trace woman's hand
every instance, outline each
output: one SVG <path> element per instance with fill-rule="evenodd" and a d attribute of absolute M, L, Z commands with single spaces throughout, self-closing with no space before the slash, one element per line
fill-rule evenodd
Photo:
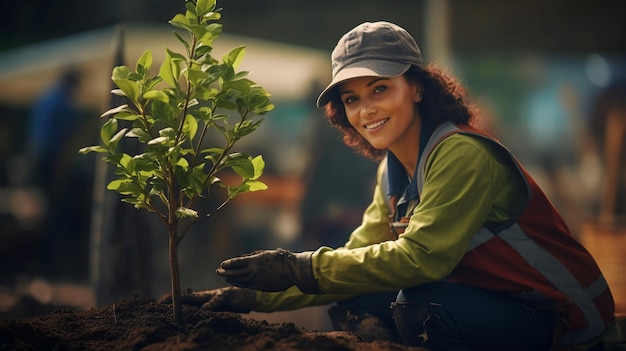
<path fill-rule="evenodd" d="M 275 250 L 263 250 L 226 260 L 222 262 L 216 273 L 226 279 L 226 281 L 236 286 L 258 290 L 274 292 L 283 291 L 295 285 L 304 293 L 321 293 L 313 275 L 311 258 L 312 252 L 293 253 L 280 248 Z"/>

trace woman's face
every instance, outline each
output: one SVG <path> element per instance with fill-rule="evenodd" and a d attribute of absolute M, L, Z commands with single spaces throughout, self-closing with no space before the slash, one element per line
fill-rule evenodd
<path fill-rule="evenodd" d="M 374 148 L 391 150 L 411 147 L 419 137 L 419 117 L 415 105 L 421 98 L 417 84 L 409 83 L 404 76 L 390 78 L 372 77 L 360 77 L 342 83 L 339 87 L 339 94 L 344 105 L 346 114 L 349 122 Z"/>

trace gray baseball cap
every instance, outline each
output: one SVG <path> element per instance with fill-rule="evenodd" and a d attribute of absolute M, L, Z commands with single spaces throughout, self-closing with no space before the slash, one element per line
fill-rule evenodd
<path fill-rule="evenodd" d="M 344 35 L 338 42 L 331 55 L 332 67 L 332 80 L 319 96 L 317 100 L 317 106 L 322 107 L 329 102 L 337 85 L 349 79 L 367 76 L 394 77 L 402 75 L 413 65 L 420 66 L 422 62 L 421 51 L 412 36 L 403 28 L 390 22 L 380 21 L 378 22 L 366 22 L 359 25 Z"/>

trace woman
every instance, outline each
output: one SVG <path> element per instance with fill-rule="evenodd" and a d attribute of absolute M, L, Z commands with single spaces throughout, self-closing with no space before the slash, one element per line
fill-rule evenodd
<path fill-rule="evenodd" d="M 435 350 L 548 350 L 553 345 L 589 342 L 599 337 L 613 321 L 614 305 L 610 291 L 592 257 L 570 234 L 565 223 L 534 181 L 503 145 L 471 125 L 476 113 L 468 103 L 463 87 L 453 78 L 435 67 L 423 65 L 418 45 L 405 30 L 389 22 L 362 23 L 343 36 L 332 53 L 333 80 L 317 99 L 318 108 L 324 106 L 330 123 L 344 132 L 344 142 L 370 158 L 381 159 L 373 201 L 364 214 L 362 224 L 354 230 L 345 246 L 336 250 L 324 246 L 315 251 L 295 253 L 283 249 L 259 251 L 224 261 L 216 272 L 235 287 L 195 293 L 187 298 L 188 302 L 205 303 L 204 308 L 239 312 L 283 310 L 339 302 L 330 312 L 335 326 L 367 334 L 373 329 L 358 329 L 365 319 L 374 319 L 382 331 L 397 332 L 402 342 Z"/>

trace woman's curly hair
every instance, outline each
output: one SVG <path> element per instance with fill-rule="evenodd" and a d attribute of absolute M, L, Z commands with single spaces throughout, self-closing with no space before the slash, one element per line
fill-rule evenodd
<path fill-rule="evenodd" d="M 422 119 L 430 120 L 435 126 L 447 121 L 455 123 L 468 125 L 474 122 L 477 113 L 476 109 L 468 100 L 467 91 L 457 78 L 446 73 L 434 64 L 423 67 L 412 66 L 404 75 L 408 81 L 417 82 L 422 88 L 422 100 L 417 105 Z M 349 122 L 347 118 L 343 104 L 338 93 L 334 94 L 325 108 L 326 117 L 330 124 L 340 130 L 343 134 L 343 140 L 346 145 L 351 147 L 361 154 L 373 160 L 381 160 L 386 154 L 386 150 L 376 149 L 364 138 L 363 138 Z"/>

